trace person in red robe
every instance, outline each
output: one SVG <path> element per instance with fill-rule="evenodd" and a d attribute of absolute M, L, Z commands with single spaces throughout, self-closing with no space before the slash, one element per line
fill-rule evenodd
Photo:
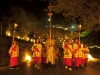
<path fill-rule="evenodd" d="M 88 55 L 90 51 L 86 44 L 83 44 L 82 50 L 83 52 L 83 66 L 87 66 L 88 60 Z"/>
<path fill-rule="evenodd" d="M 18 68 L 17 69 L 20 67 L 18 66 L 19 64 L 18 60 L 19 56 L 19 47 L 16 41 L 15 40 L 12 44 L 12 46 L 10 48 L 8 54 L 9 52 L 10 60 L 10 65 L 9 63 L 10 69 Z"/>
<path fill-rule="evenodd" d="M 58 61 L 59 55 L 59 47 L 57 46 L 55 50 L 55 64 L 58 65 Z"/>
<path fill-rule="evenodd" d="M 72 71 L 72 55 L 73 49 L 71 44 L 71 40 L 69 38 L 65 43 L 63 47 L 64 51 L 64 63 L 63 63 L 65 67 L 65 69 L 67 69 L 71 71 Z"/>
<path fill-rule="evenodd" d="M 33 59 L 35 60 L 33 60 L 35 63 L 35 67 L 36 69 L 40 69 L 41 64 L 42 52 L 42 43 L 41 45 L 40 40 L 41 39 L 37 38 L 34 45 L 33 45 L 31 49 L 32 49 L 33 53 Z"/>
<path fill-rule="evenodd" d="M 81 44 L 80 44 L 78 39 L 75 39 L 73 46 L 73 55 L 75 62 L 74 62 L 76 69 L 79 69 L 80 68 L 82 64 L 82 60 L 83 56 L 81 48 Z"/>
<path fill-rule="evenodd" d="M 42 60 L 43 64 L 46 64 L 46 57 L 47 55 L 46 48 L 43 44 L 42 53 Z"/>

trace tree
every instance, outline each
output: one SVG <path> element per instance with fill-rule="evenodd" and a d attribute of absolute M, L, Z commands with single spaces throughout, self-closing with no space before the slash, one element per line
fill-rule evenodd
<path fill-rule="evenodd" d="M 32 32 L 30 32 L 28 36 L 30 39 L 31 42 L 31 39 L 35 38 L 34 37 L 34 33 Z"/>
<path fill-rule="evenodd" d="M 2 30 L 2 34 L 0 35 L 5 36 L 6 32 L 6 31 L 8 27 L 9 20 L 6 20 L 9 18 L 3 15 L 1 18 L 0 27 L 1 32 Z"/>
<path fill-rule="evenodd" d="M 67 22 L 70 21 L 75 22 L 79 24 L 82 24 L 82 29 L 95 30 L 99 30 L 100 28 L 100 0 L 52 0 L 54 1 L 51 0 L 51 2 L 53 6 L 52 12 L 53 11 L 59 14 L 60 13 L 64 16 Z"/>
<path fill-rule="evenodd" d="M 18 25 L 17 30 L 16 28 L 16 33 L 20 36 L 22 37 L 27 36 L 32 30 L 33 32 L 34 27 L 35 29 L 35 24 L 33 23 L 38 21 L 34 18 L 36 17 L 31 13 L 26 11 L 25 9 L 20 6 L 16 6 L 12 5 L 14 6 L 10 8 L 12 9 L 10 9 L 8 14 L 10 15 L 9 18 L 10 18 L 10 22 L 13 23 L 17 21 Z M 11 25 L 10 27 L 12 27 Z M 34 22 L 33 22 L 33 21 L 34 21 Z"/>

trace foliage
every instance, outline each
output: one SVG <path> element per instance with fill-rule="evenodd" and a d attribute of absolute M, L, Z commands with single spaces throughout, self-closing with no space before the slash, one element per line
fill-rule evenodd
<path fill-rule="evenodd" d="M 90 32 L 88 31 L 84 31 L 81 33 L 81 37 L 83 37 L 87 36 Z"/>
<path fill-rule="evenodd" d="M 99 30 L 100 28 L 100 0 L 54 0 L 52 4 L 53 4 L 53 9 L 52 10 L 57 13 L 60 14 L 58 13 L 63 13 L 61 14 L 65 17 L 66 21 L 71 21 L 75 22 L 79 24 L 82 24 L 82 29 L 93 30 Z"/>
<path fill-rule="evenodd" d="M 93 31 L 89 32 L 89 34 L 87 36 L 81 37 L 81 41 L 90 45 L 97 45 L 95 44 L 99 45 L 100 43 L 100 39 L 99 41 L 100 35 L 97 35 L 100 33 L 100 29 L 99 31 Z"/>
<path fill-rule="evenodd" d="M 27 36 L 31 39 L 30 40 L 34 38 L 34 33 L 33 32 L 29 32 L 31 33 Z"/>

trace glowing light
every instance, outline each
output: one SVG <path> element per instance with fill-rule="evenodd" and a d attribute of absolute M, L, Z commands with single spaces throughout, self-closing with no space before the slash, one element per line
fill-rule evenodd
<path fill-rule="evenodd" d="M 88 53 L 88 58 L 89 60 L 93 60 L 93 57 L 89 54 Z"/>
<path fill-rule="evenodd" d="M 78 28 L 81 29 L 81 24 L 79 24 Z"/>
<path fill-rule="evenodd" d="M 61 46 L 64 46 L 64 42 L 63 45 Z"/>
<path fill-rule="evenodd" d="M 65 31 L 69 29 L 67 28 L 63 28 Z"/>
<path fill-rule="evenodd" d="M 18 36 L 16 37 L 19 39 L 22 37 Z"/>
<path fill-rule="evenodd" d="M 11 36 L 10 31 L 6 31 L 6 35 L 9 36 Z"/>
<path fill-rule="evenodd" d="M 23 40 L 25 38 L 20 38 Z"/>
<path fill-rule="evenodd" d="M 31 57 L 29 55 L 25 55 L 27 56 L 25 57 L 27 61 L 31 61 Z"/>
<path fill-rule="evenodd" d="M 30 40 L 28 36 L 26 39 L 26 41 L 29 41 Z"/>
<path fill-rule="evenodd" d="M 33 39 L 31 39 L 31 42 L 33 42 Z"/>
<path fill-rule="evenodd" d="M 19 25 L 17 23 L 14 23 L 14 28 L 15 28 Z"/>
<path fill-rule="evenodd" d="M 95 47 L 100 49 L 100 46 L 95 45 L 93 46 L 89 46 L 89 48 L 94 48 Z"/>
<path fill-rule="evenodd" d="M 50 19 L 47 20 L 50 21 Z"/>
<path fill-rule="evenodd" d="M 95 58 L 93 58 L 89 53 L 88 55 L 88 61 L 91 62 L 99 62 L 99 59 Z"/>
<path fill-rule="evenodd" d="M 35 39 L 33 41 L 35 44 Z"/>
<path fill-rule="evenodd" d="M 44 44 L 46 43 L 44 42 L 43 42 Z"/>
<path fill-rule="evenodd" d="M 44 41 L 44 39 L 41 40 Z"/>

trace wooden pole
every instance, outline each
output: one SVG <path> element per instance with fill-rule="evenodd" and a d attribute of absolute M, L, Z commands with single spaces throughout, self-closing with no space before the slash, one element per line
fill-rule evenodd
<path fill-rule="evenodd" d="M 16 23 L 14 23 L 14 27 L 12 28 L 14 28 L 13 32 L 13 36 L 12 43 L 14 41 L 15 33 L 16 27 L 19 25 Z"/>
<path fill-rule="evenodd" d="M 80 43 L 80 36 L 81 24 L 78 25 L 79 31 L 79 45 Z"/>
<path fill-rule="evenodd" d="M 51 12 L 51 8 L 52 10 L 51 2 L 49 6 L 48 5 L 49 13 L 47 15 L 49 16 L 50 22 L 50 38 L 51 40 L 52 31 L 51 26 L 52 28 L 51 19 L 51 18 L 53 14 Z M 50 42 L 50 44 L 51 44 L 51 43 Z"/>
<path fill-rule="evenodd" d="M 1 23 L 1 39 L 2 37 L 2 21 Z"/>
<path fill-rule="evenodd" d="M 51 37 L 51 31 L 52 33 L 51 29 L 52 25 L 51 24 L 51 18 L 53 14 L 51 12 L 51 8 L 52 10 L 51 2 L 49 6 L 48 5 L 49 13 L 47 15 L 49 16 L 50 22 L 50 39 Z"/>

